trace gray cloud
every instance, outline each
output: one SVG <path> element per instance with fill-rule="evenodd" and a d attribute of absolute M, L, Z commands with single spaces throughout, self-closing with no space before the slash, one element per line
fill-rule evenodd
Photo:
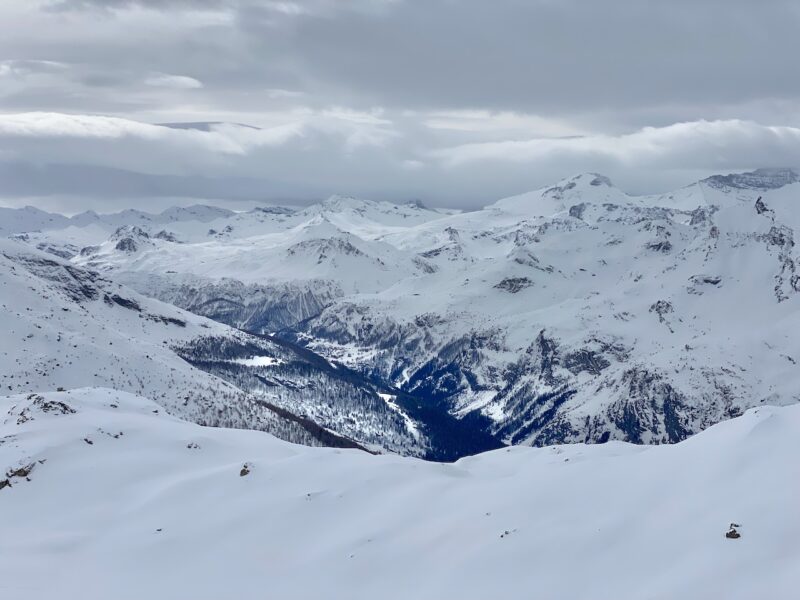
<path fill-rule="evenodd" d="M 111 195 L 109 182 L 91 189 L 92 178 L 63 175 L 70 168 L 109 170 L 96 181 L 124 180 L 136 194 L 195 195 L 198 188 L 189 179 L 202 176 L 230 184 L 231 196 L 311 196 L 337 192 L 400 198 L 415 197 L 469 207 L 582 170 L 604 171 L 635 192 L 678 185 L 712 171 L 800 163 L 795 128 L 800 127 L 800 78 L 795 77 L 800 8 L 793 0 L 607 0 L 428 0 L 424 3 L 403 0 L 7 0 L 0 7 L 0 21 L 14 24 L 0 39 L 0 158 L 4 164 L 54 168 L 48 190 L 38 189 L 34 169 L 0 170 L 0 195 L 57 193 L 56 180 L 80 194 Z M 262 130 L 216 129 L 206 132 L 153 128 L 149 123 L 223 121 L 256 125 Z"/>
<path fill-rule="evenodd" d="M 666 121 L 673 112 L 689 118 L 716 118 L 725 107 L 748 104 L 758 99 L 797 99 L 800 94 L 800 78 L 786 76 L 794 71 L 800 11 L 795 0 L 678 0 L 667 3 L 654 0 L 502 0 L 429 0 L 422 4 L 408 0 L 292 1 L 214 0 L 63 0 L 55 4 L 63 10 L 80 8 L 89 27 L 87 10 L 112 11 L 123 32 L 113 40 L 91 34 L 62 41 L 67 54 L 113 71 L 113 66 L 154 68 L 207 81 L 213 93 L 235 90 L 255 91 L 265 87 L 301 91 L 324 102 L 364 108 L 370 106 L 424 109 L 457 108 L 507 110 L 550 115 L 614 111 L 632 113 L 633 120 L 657 113 Z M 138 6 L 165 12 L 161 20 L 175 20 L 174 12 L 216 12 L 221 20 L 180 17 L 182 27 L 169 29 L 170 36 L 148 35 L 146 28 L 158 21 L 158 15 L 134 18 L 127 9 Z"/>
<path fill-rule="evenodd" d="M 675 105 L 705 111 L 718 106 L 748 102 L 756 98 L 798 98 L 800 80 L 785 75 L 795 70 L 799 13 L 795 2 L 757 2 L 613 0 L 508 1 L 504 2 L 429 0 L 422 10 L 417 2 L 396 2 L 380 14 L 341 11 L 321 17 L 295 18 L 264 36 L 264 27 L 249 13 L 239 26 L 262 51 L 290 54 L 296 68 L 327 91 L 347 97 L 347 90 L 355 90 L 362 99 L 384 106 L 487 108 L 549 114 L 591 112 L 599 108 L 619 110 Z"/>
<path fill-rule="evenodd" d="M 405 200 L 419 198 L 445 205 L 477 207 L 503 196 L 542 186 L 579 171 L 598 170 L 609 175 L 626 190 L 638 193 L 671 189 L 716 172 L 748 169 L 762 164 L 789 165 L 792 158 L 800 155 L 800 128 L 763 126 L 749 121 L 700 121 L 658 128 L 646 128 L 630 134 L 444 144 L 446 138 L 428 137 L 421 147 L 401 131 L 408 129 L 383 115 L 327 112 L 297 115 L 293 122 L 267 129 L 222 124 L 191 128 L 159 126 L 124 119 L 35 113 L 0 117 L 0 157 L 5 157 L 5 168 L 0 168 L 5 190 L 22 197 L 64 193 L 115 198 L 139 195 L 306 201 L 339 192 L 381 199 Z"/>
<path fill-rule="evenodd" d="M 57 12 L 61 11 L 102 10 L 113 10 L 126 9 L 134 7 L 142 7 L 161 10 L 180 8 L 199 8 L 203 9 L 235 6 L 235 2 L 227 0 L 51 0 L 43 5 L 45 9 Z"/>

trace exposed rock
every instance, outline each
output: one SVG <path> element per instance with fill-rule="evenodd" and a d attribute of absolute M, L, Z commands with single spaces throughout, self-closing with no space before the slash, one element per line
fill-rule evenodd
<path fill-rule="evenodd" d="M 527 277 L 519 277 L 517 278 L 506 278 L 494 286 L 496 288 L 501 289 L 513 294 L 531 286 L 535 283 Z"/>
<path fill-rule="evenodd" d="M 174 243 L 178 243 L 178 239 L 174 233 L 165 230 L 161 230 L 154 236 L 155 238 Z"/>
<path fill-rule="evenodd" d="M 728 539 L 740 539 L 741 535 L 736 528 L 741 526 L 740 525 L 732 523 L 728 531 L 726 532 L 725 537 Z"/>
<path fill-rule="evenodd" d="M 587 205 L 586 203 L 579 203 L 581 204 L 574 205 L 569 208 L 569 216 L 574 217 L 572 218 L 582 219 Z"/>
<path fill-rule="evenodd" d="M 659 322 L 665 324 L 670 330 L 672 332 L 672 328 L 668 322 L 665 315 L 670 314 L 674 312 L 674 308 L 671 302 L 664 300 L 659 300 L 650 306 L 649 312 L 658 314 Z"/>
<path fill-rule="evenodd" d="M 646 247 L 651 250 L 663 253 L 669 253 L 672 249 L 672 245 L 670 241 L 666 240 L 659 241 L 648 243 Z"/>
<path fill-rule="evenodd" d="M 123 238 L 118 241 L 115 247 L 115 250 L 128 253 L 133 253 L 138 250 L 138 246 L 133 238 Z"/>
<path fill-rule="evenodd" d="M 751 172 L 726 175 L 716 175 L 703 180 L 708 185 L 721 190 L 736 189 L 770 190 L 779 188 L 800 181 L 800 174 L 792 168 L 761 168 Z"/>
<path fill-rule="evenodd" d="M 755 202 L 755 207 L 757 214 L 761 215 L 767 212 L 772 212 L 768 208 L 765 202 L 763 201 L 760 195 Z"/>

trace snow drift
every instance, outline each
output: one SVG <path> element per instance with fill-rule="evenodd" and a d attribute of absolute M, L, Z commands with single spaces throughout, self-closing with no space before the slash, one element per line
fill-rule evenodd
<path fill-rule="evenodd" d="M 65 392 L 0 397 L 0 586 L 3 598 L 79 600 L 266 598 L 448 598 L 537 597 L 554 599 L 795 598 L 800 585 L 800 462 L 800 407 L 759 407 L 676 445 L 643 447 L 620 443 L 505 449 L 446 464 L 362 452 L 294 446 L 261 432 L 205 428 L 164 415 L 153 402 L 122 391 L 84 389 Z M 739 539 L 725 537 L 733 523 Z"/>

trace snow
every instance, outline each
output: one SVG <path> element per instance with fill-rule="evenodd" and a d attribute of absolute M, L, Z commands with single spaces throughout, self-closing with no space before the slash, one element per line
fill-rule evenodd
<path fill-rule="evenodd" d="M 411 435 L 416 439 L 420 439 L 421 435 L 417 425 L 396 402 L 396 395 L 378 392 L 378 395 L 392 410 L 400 414 L 404 420 L 406 428 Z"/>
<path fill-rule="evenodd" d="M 24 395 L 0 398 L 0 465 L 10 470 L 34 464 L 28 477 L 11 477 L 11 486 L 0 490 L 0 588 L 5 599 L 104 600 L 258 598 L 461 598 L 529 597 L 602 600 L 794 598 L 800 582 L 800 522 L 795 515 L 800 502 L 800 407 L 761 407 L 673 446 L 642 447 L 619 443 L 500 450 L 447 465 L 346 450 L 317 449 L 291 445 L 259 432 L 203 428 L 163 414 L 153 402 L 124 392 L 95 388 L 43 394 L 41 399 Z M 732 521 L 738 524 L 739 540 L 724 537 Z"/>
<path fill-rule="evenodd" d="M 268 367 L 283 364 L 284 360 L 270 356 L 257 356 L 251 358 L 234 360 L 233 362 L 246 366 L 255 367 Z"/>

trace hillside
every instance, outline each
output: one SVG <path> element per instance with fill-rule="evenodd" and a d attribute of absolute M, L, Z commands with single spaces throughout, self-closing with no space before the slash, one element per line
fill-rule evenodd
<path fill-rule="evenodd" d="M 4 481 L 0 474 L 0 578 L 5 596 L 17 600 L 57 597 L 66 600 L 169 598 L 352 598 L 481 599 L 533 591 L 540 597 L 603 600 L 622 599 L 793 598 L 800 582 L 799 521 L 794 517 L 800 498 L 797 457 L 800 452 L 800 410 L 796 407 L 755 409 L 674 446 L 644 447 L 618 443 L 499 450 L 446 465 L 347 450 L 317 449 L 291 445 L 259 432 L 202 428 L 164 415 L 156 404 L 127 393 L 99 388 L 0 398 L 0 464 L 9 466 Z M 732 522 L 739 538 L 727 539 Z"/>

